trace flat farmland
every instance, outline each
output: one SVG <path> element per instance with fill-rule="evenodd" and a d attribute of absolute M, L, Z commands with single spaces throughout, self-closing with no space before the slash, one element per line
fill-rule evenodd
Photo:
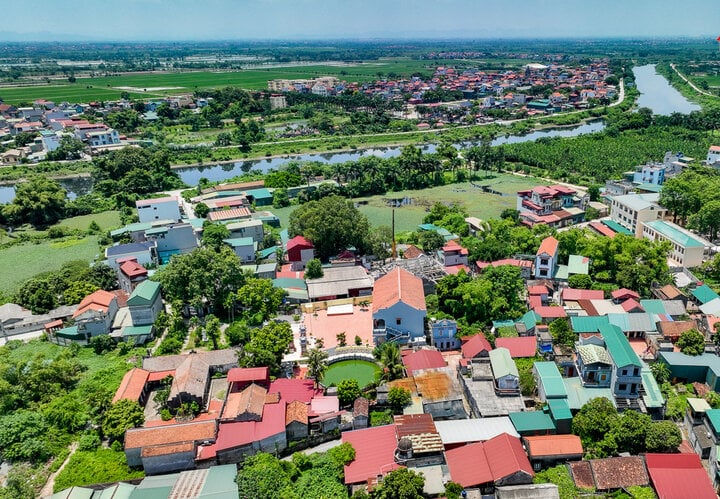
<path fill-rule="evenodd" d="M 54 102 L 85 103 L 93 101 L 116 100 L 120 98 L 121 90 L 99 87 L 93 83 L 76 83 L 30 86 L 0 87 L 0 98 L 6 103 L 17 105 L 26 102 L 32 102 L 38 99 L 45 99 Z M 142 98 L 148 96 L 138 93 L 130 92 L 132 98 Z"/>

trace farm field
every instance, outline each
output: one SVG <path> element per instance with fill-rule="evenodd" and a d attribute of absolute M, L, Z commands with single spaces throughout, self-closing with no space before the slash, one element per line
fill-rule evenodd
<path fill-rule="evenodd" d="M 487 186 L 506 195 L 500 195 L 485 193 L 468 182 L 451 184 L 422 190 L 407 190 L 369 197 L 353 199 L 360 211 L 368 217 L 372 226 L 392 225 L 392 210 L 386 200 L 407 198 L 411 199 L 412 203 L 395 209 L 395 220 L 396 232 L 414 231 L 434 203 L 439 202 L 455 203 L 465 208 L 469 215 L 484 219 L 498 217 L 504 209 L 516 207 L 516 191 L 543 184 L 539 179 L 503 174 L 494 174 L 492 178 L 476 181 L 476 185 Z M 279 219 L 283 228 L 287 227 L 290 214 L 296 206 L 291 206 L 280 209 L 269 208 Z"/>
<path fill-rule="evenodd" d="M 74 83 L 61 83 L 55 81 L 48 85 L 5 87 L 0 87 L 0 97 L 7 103 L 15 104 L 32 101 L 41 98 L 58 102 L 67 101 L 71 103 L 118 99 L 123 91 L 129 91 L 131 98 L 149 98 L 193 92 L 199 89 L 219 88 L 227 86 L 235 86 L 251 90 L 267 89 L 267 80 L 285 78 L 309 78 L 328 75 L 349 81 L 369 81 L 392 74 L 406 76 L 419 72 L 429 77 L 438 65 L 452 66 L 493 68 L 503 66 L 507 69 L 520 66 L 526 62 L 521 60 L 491 61 L 444 60 L 437 61 L 397 58 L 358 63 L 349 63 L 302 65 L 219 72 L 211 71 L 177 72 L 165 72 L 138 74 L 121 74 L 117 76 L 80 78 Z"/>
<path fill-rule="evenodd" d="M 3 272 L 0 281 L 0 291 L 14 293 L 24 281 L 42 272 L 58 270 L 65 263 L 75 260 L 84 260 L 90 262 L 100 253 L 96 237 L 86 237 L 81 239 L 71 239 L 63 241 L 48 241 L 37 244 L 31 243 L 17 244 L 4 249 L 0 250 L 0 267 L 8 270 Z M 7 241 L 7 236 L 0 237 L 0 242 Z"/>

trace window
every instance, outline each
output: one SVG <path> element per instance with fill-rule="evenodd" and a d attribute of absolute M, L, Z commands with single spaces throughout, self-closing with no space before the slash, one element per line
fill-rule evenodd
<path fill-rule="evenodd" d="M 633 376 L 639 376 L 639 370 L 638 368 L 634 368 L 633 372 Z"/>
<path fill-rule="evenodd" d="M 540 276 L 545 277 L 547 276 L 547 270 L 543 269 L 544 270 L 540 270 Z"/>
<path fill-rule="evenodd" d="M 542 265 L 548 265 L 548 259 L 544 258 L 543 259 L 542 258 L 540 262 L 541 264 Z"/>
<path fill-rule="evenodd" d="M 396 325 L 401 325 L 402 323 L 402 319 L 400 318 L 396 318 Z"/>
<path fill-rule="evenodd" d="M 624 369 L 621 371 L 621 375 L 623 376 L 626 376 L 628 373 L 626 369 Z"/>
<path fill-rule="evenodd" d="M 601 374 L 600 376 L 600 380 L 602 381 L 606 381 L 607 379 L 607 375 L 605 374 Z"/>
<path fill-rule="evenodd" d="M 619 384 L 618 386 L 618 390 L 621 391 L 626 391 L 627 389 L 627 384 Z"/>

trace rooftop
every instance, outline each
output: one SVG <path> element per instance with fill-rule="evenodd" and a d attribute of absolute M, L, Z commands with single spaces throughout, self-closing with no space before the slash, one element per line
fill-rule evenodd
<path fill-rule="evenodd" d="M 649 480 L 643 458 L 638 456 L 631 456 L 629 457 L 616 457 L 590 460 L 590 464 L 594 478 L 597 490 L 612 490 L 634 486 L 648 486 Z"/>
<path fill-rule="evenodd" d="M 415 371 L 426 369 L 445 367 L 447 365 L 442 354 L 438 350 L 422 349 L 402 356 L 402 361 L 409 375 L 413 376 Z"/>
<path fill-rule="evenodd" d="M 506 348 L 497 348 L 489 352 L 490 361 L 492 368 L 493 374 L 496 379 L 506 376 L 510 376 L 519 377 L 518 371 L 514 361 L 512 359 L 509 350 Z"/>
<path fill-rule="evenodd" d="M 524 411 L 520 412 L 513 412 L 508 415 L 518 433 L 554 432 L 556 428 L 555 424 L 549 414 L 548 414 L 543 411 Z"/>
<path fill-rule="evenodd" d="M 125 448 L 129 449 L 191 441 L 195 442 L 214 439 L 216 432 L 216 423 L 214 419 L 209 421 L 204 421 L 153 427 L 141 428 L 132 428 L 128 430 L 125 435 Z"/>
<path fill-rule="evenodd" d="M 394 425 L 381 426 L 358 430 L 342 432 L 342 443 L 349 442 L 357 452 L 354 460 L 344 467 L 345 484 L 363 483 L 370 479 L 389 472 L 400 467 L 394 460 L 394 455 L 398 442 Z"/>
<path fill-rule="evenodd" d="M 499 417 L 488 417 L 476 419 L 465 419 L 441 421 L 435 421 L 435 425 L 444 445 L 483 441 L 487 441 L 502 433 L 506 433 L 519 438 L 519 436 L 510 418 L 505 416 Z"/>
<path fill-rule="evenodd" d="M 463 358 L 475 358 L 479 354 L 484 351 L 490 352 L 493 349 L 489 342 L 482 333 L 473 336 L 467 341 L 463 343 L 461 349 Z"/>
<path fill-rule="evenodd" d="M 373 300 L 373 310 L 380 310 L 391 307 L 398 302 L 402 302 L 418 310 L 426 310 L 425 298 L 422 279 L 399 267 L 396 267 L 384 276 L 375 281 L 374 289 L 372 294 Z"/>
<path fill-rule="evenodd" d="M 613 325 L 601 326 L 600 331 L 605 342 L 609 353 L 617 367 L 624 367 L 630 365 L 642 367 L 640 360 L 620 328 Z"/>
<path fill-rule="evenodd" d="M 521 337 L 498 338 L 496 341 L 496 348 L 507 348 L 512 358 L 521 358 L 534 357 L 537 352 L 537 341 L 535 336 L 525 336 Z"/>
<path fill-rule="evenodd" d="M 580 438 L 575 435 L 545 435 L 543 436 L 528 436 L 523 438 L 526 444 L 529 456 L 531 458 L 555 456 L 581 456 L 584 452 Z"/>
<path fill-rule="evenodd" d="M 671 241 L 677 244 L 688 248 L 693 247 L 705 247 L 705 243 L 701 239 L 676 225 L 672 223 L 661 220 L 657 220 L 653 221 L 645 222 L 646 226 L 651 228 Z"/>
<path fill-rule="evenodd" d="M 698 455 L 694 454 L 659 454 L 649 453 L 644 456 L 646 464 L 652 484 L 661 499 L 688 497 L 703 499 L 713 499 L 717 497 L 707 474 Z"/>
<path fill-rule="evenodd" d="M 534 368 L 540 378 L 546 398 L 567 398 L 567 392 L 560 373 L 555 362 L 550 361 L 534 362 Z"/>

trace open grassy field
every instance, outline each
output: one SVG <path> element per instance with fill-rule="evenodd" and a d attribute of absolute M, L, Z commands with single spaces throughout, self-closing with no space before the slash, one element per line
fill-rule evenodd
<path fill-rule="evenodd" d="M 58 103 L 65 101 L 71 103 L 85 103 L 93 101 L 116 100 L 120 98 L 121 90 L 100 87 L 91 81 L 84 83 L 77 82 L 75 83 L 59 84 L 55 82 L 50 85 L 7 87 L 0 87 L 0 99 L 10 104 L 30 103 L 37 99 L 44 99 Z M 149 97 L 140 93 L 130 92 L 132 98 L 138 98 Z"/>
<path fill-rule="evenodd" d="M 55 225 L 69 228 L 71 230 L 79 229 L 80 230 L 87 230 L 91 222 L 95 221 L 99 225 L 101 230 L 105 231 L 114 229 L 121 226 L 120 216 L 119 211 L 114 210 L 95 214 L 84 215 L 70 218 L 60 221 Z"/>
<path fill-rule="evenodd" d="M 13 292 L 17 290 L 21 283 L 39 273 L 59 269 L 63 264 L 73 260 L 81 260 L 92 261 L 100 251 L 98 246 L 96 237 L 86 237 L 81 239 L 73 239 L 62 241 L 49 241 L 38 244 L 28 243 L 14 245 L 0 251 L 0 268 L 4 269 L 0 278 L 0 291 L 7 292 Z M 7 236 L 0 236 L 0 242 L 7 241 Z"/>
<path fill-rule="evenodd" d="M 422 190 L 391 192 L 376 196 L 354 199 L 360 211 L 368 217 L 372 226 L 391 225 L 392 217 L 392 210 L 387 204 L 387 199 L 401 199 L 405 197 L 412 199 L 412 203 L 395 209 L 395 218 L 396 232 L 414 231 L 435 202 L 455 203 L 464 207 L 469 215 L 484 219 L 498 217 L 504 209 L 516 207 L 516 192 L 544 183 L 533 178 L 502 174 L 495 174 L 492 178 L 476 181 L 476 185 L 490 186 L 495 190 L 507 195 L 488 194 L 473 186 L 468 182 L 451 184 Z M 289 216 L 295 206 L 271 210 L 280 220 L 282 227 L 287 227 Z"/>

